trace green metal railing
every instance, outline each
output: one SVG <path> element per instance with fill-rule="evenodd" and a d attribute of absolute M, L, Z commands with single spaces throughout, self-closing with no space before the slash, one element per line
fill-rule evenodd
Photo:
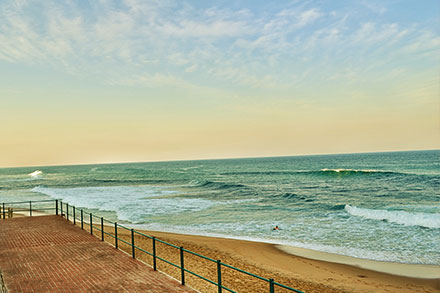
<path fill-rule="evenodd" d="M 16 207 L 13 212 L 22 211 L 29 211 L 29 216 L 32 216 L 32 211 L 55 211 L 55 215 L 60 215 L 77 225 L 77 221 L 80 221 L 80 227 L 84 230 L 84 223 L 90 226 L 90 234 L 94 235 L 95 230 L 100 232 L 97 236 L 104 242 L 106 234 L 114 239 L 114 245 L 116 249 L 120 249 L 120 242 L 125 244 L 131 247 L 131 256 L 136 259 L 136 251 L 142 252 L 152 257 L 153 263 L 153 269 L 157 271 L 157 260 L 162 261 L 180 270 L 180 283 L 185 286 L 185 274 L 188 273 L 205 281 L 217 287 L 219 293 L 223 290 L 230 292 L 237 292 L 223 285 L 222 272 L 222 268 L 228 268 L 259 280 L 267 282 L 268 291 L 271 293 L 275 292 L 276 286 L 293 292 L 304 293 L 301 291 L 277 282 L 272 279 L 268 279 L 224 263 L 220 260 L 216 260 L 186 249 L 182 246 L 178 246 L 119 224 L 89 213 L 89 222 L 85 221 L 85 212 L 81 208 L 78 216 L 77 208 L 73 206 L 58 200 L 46 200 L 42 201 L 29 201 L 2 203 L 0 210 L 0 218 L 6 219 L 5 208 L 7 204 L 10 209 L 11 205 Z M 185 267 L 185 253 L 192 255 L 216 264 L 217 272 L 217 280 L 212 280 L 186 268 Z M 174 263 L 158 255 L 156 249 L 157 243 L 161 243 L 167 246 L 177 249 L 179 252 L 179 264 Z M 136 245 L 135 240 L 135 234 L 152 240 L 152 251 L 148 251 Z M 130 241 L 118 237 L 118 227 L 130 232 Z M 35 208 L 35 204 L 47 203 L 54 202 L 56 207 L 45 207 Z M 114 227 L 114 234 L 105 231 L 105 227 L 104 223 L 111 224 L 106 227 Z M 100 223 L 98 226 L 93 223 Z"/>
<path fill-rule="evenodd" d="M 42 212 L 55 211 L 58 216 L 58 204 L 56 200 L 41 200 L 39 201 L 20 201 L 14 202 L 2 203 L 0 207 L 0 218 L 5 219 L 10 208 L 10 211 L 16 213 L 29 212 L 29 216 L 33 216 L 33 212 Z M 51 207 L 48 203 L 52 203 L 55 202 L 55 207 Z M 44 202 L 46 205 L 41 206 Z"/>

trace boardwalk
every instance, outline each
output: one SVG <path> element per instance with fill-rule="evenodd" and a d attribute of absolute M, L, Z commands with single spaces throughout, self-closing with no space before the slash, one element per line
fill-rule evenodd
<path fill-rule="evenodd" d="M 0 220 L 0 270 L 7 288 L 11 292 L 195 292 L 187 287 L 182 286 L 175 280 L 153 270 L 148 266 L 103 242 L 58 216 L 41 216 Z"/>

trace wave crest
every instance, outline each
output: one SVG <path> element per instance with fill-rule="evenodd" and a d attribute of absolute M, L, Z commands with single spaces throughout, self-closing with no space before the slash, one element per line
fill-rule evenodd
<path fill-rule="evenodd" d="M 34 172 L 27 174 L 31 177 L 34 178 L 38 178 L 42 176 L 43 172 L 40 170 L 35 170 Z"/>
<path fill-rule="evenodd" d="M 230 183 L 215 181 L 201 181 L 203 182 L 196 181 L 196 187 L 201 187 L 214 189 L 221 190 L 229 190 L 244 189 L 248 188 L 248 186 L 241 184 Z"/>
<path fill-rule="evenodd" d="M 440 213 L 429 213 L 415 212 L 399 211 L 377 210 L 373 209 L 359 208 L 355 206 L 351 206 L 347 204 L 344 209 L 351 215 L 373 220 L 378 220 L 382 221 L 385 220 L 389 222 L 400 224 L 406 226 L 418 226 L 430 228 L 440 228 Z"/>
<path fill-rule="evenodd" d="M 192 198 L 176 196 L 179 192 L 160 186 L 117 186 L 95 187 L 55 188 L 42 187 L 38 186 L 31 189 L 31 191 L 47 195 L 56 199 L 60 199 L 64 202 L 79 208 L 95 209 L 106 212 L 115 212 L 118 219 L 123 221 L 127 221 L 133 223 L 145 223 L 151 221 L 151 216 L 157 216 L 170 215 L 188 212 L 194 212 L 204 210 L 218 206 L 233 205 L 254 201 L 256 199 L 231 200 L 221 201 L 196 198 Z"/>
<path fill-rule="evenodd" d="M 324 168 L 319 170 L 308 170 L 286 171 L 281 170 L 275 171 L 251 171 L 233 172 L 229 172 L 221 173 L 221 175 L 266 175 L 322 175 L 320 176 L 327 175 L 329 176 L 334 175 L 411 175 L 406 173 L 390 171 L 369 169 L 343 169 L 345 168 L 332 169 Z"/>
<path fill-rule="evenodd" d="M 325 168 L 320 170 L 320 173 L 345 174 L 359 174 L 357 175 L 366 174 L 399 174 L 401 175 L 405 173 L 379 170 L 369 169 L 362 170 L 352 169 L 342 169 L 344 168 L 338 169 L 329 169 Z"/>

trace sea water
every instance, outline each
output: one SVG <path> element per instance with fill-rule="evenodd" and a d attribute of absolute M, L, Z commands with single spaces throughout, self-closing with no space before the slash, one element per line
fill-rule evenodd
<path fill-rule="evenodd" d="M 207 235 L 284 244 L 360 258 L 393 262 L 440 265 L 440 150 L 426 151 L 258 158 L 141 163 L 13 168 L 0 168 L 0 202 L 27 200 L 57 199 L 98 215 L 137 228 L 201 235 Z M 280 227 L 279 231 L 272 230 L 276 225 Z"/>

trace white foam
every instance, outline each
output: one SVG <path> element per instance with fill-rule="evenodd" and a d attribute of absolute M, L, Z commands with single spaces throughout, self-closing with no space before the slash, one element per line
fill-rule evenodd
<path fill-rule="evenodd" d="M 197 169 L 203 167 L 203 165 L 198 165 L 200 166 L 194 166 L 183 168 L 181 168 L 181 170 L 186 171 L 193 169 Z"/>
<path fill-rule="evenodd" d="M 338 173 L 343 172 L 364 173 L 386 173 L 391 171 L 378 170 L 372 169 L 359 169 L 361 170 L 355 169 L 345 169 L 341 168 L 337 169 L 329 169 L 325 168 L 320 170 L 320 171 L 327 172 L 334 172 Z"/>
<path fill-rule="evenodd" d="M 328 171 L 338 172 L 336 173 L 338 173 L 342 171 L 355 171 L 352 169 L 329 169 L 325 168 L 320 170 L 325 172 Z"/>
<path fill-rule="evenodd" d="M 198 211 L 210 208 L 219 205 L 234 204 L 244 202 L 250 200 L 240 200 L 218 201 L 196 198 L 190 198 L 174 196 L 177 192 L 164 187 L 144 186 L 113 186 L 109 187 L 90 187 L 68 188 L 56 188 L 34 187 L 32 191 L 45 194 L 74 206 L 104 211 L 115 212 L 119 220 L 128 221 L 132 223 L 143 223 L 148 222 L 147 217 L 152 215 L 156 216 Z"/>
<path fill-rule="evenodd" d="M 37 170 L 33 172 L 28 174 L 29 176 L 33 178 L 37 178 L 42 177 L 40 176 L 44 173 L 40 170 Z"/>
<path fill-rule="evenodd" d="M 397 211 L 393 211 L 374 209 L 359 208 L 355 206 L 345 205 L 345 210 L 351 215 L 374 220 L 385 220 L 394 223 L 400 224 L 406 226 L 421 226 L 429 228 L 440 228 L 440 213 L 425 213 L 417 212 Z"/>
<path fill-rule="evenodd" d="M 286 235 L 282 235 L 286 230 L 281 230 L 274 233 L 271 229 L 273 225 L 262 224 L 258 224 L 254 222 L 247 222 L 245 223 L 223 223 L 201 224 L 191 226 L 177 225 L 171 225 L 155 223 L 131 225 L 130 227 L 137 229 L 193 235 L 234 239 L 275 244 L 280 245 L 284 245 L 339 255 L 368 260 L 414 264 L 439 264 L 436 261 L 427 257 L 420 257 L 416 255 L 406 255 L 402 256 L 401 252 L 373 250 L 353 247 L 331 245 L 318 243 L 311 240 L 305 242 L 297 241 Z M 258 235 L 259 236 L 246 233 L 255 229 L 259 231 L 264 231 Z M 287 238 L 279 238 L 277 237 L 287 236 Z"/>

